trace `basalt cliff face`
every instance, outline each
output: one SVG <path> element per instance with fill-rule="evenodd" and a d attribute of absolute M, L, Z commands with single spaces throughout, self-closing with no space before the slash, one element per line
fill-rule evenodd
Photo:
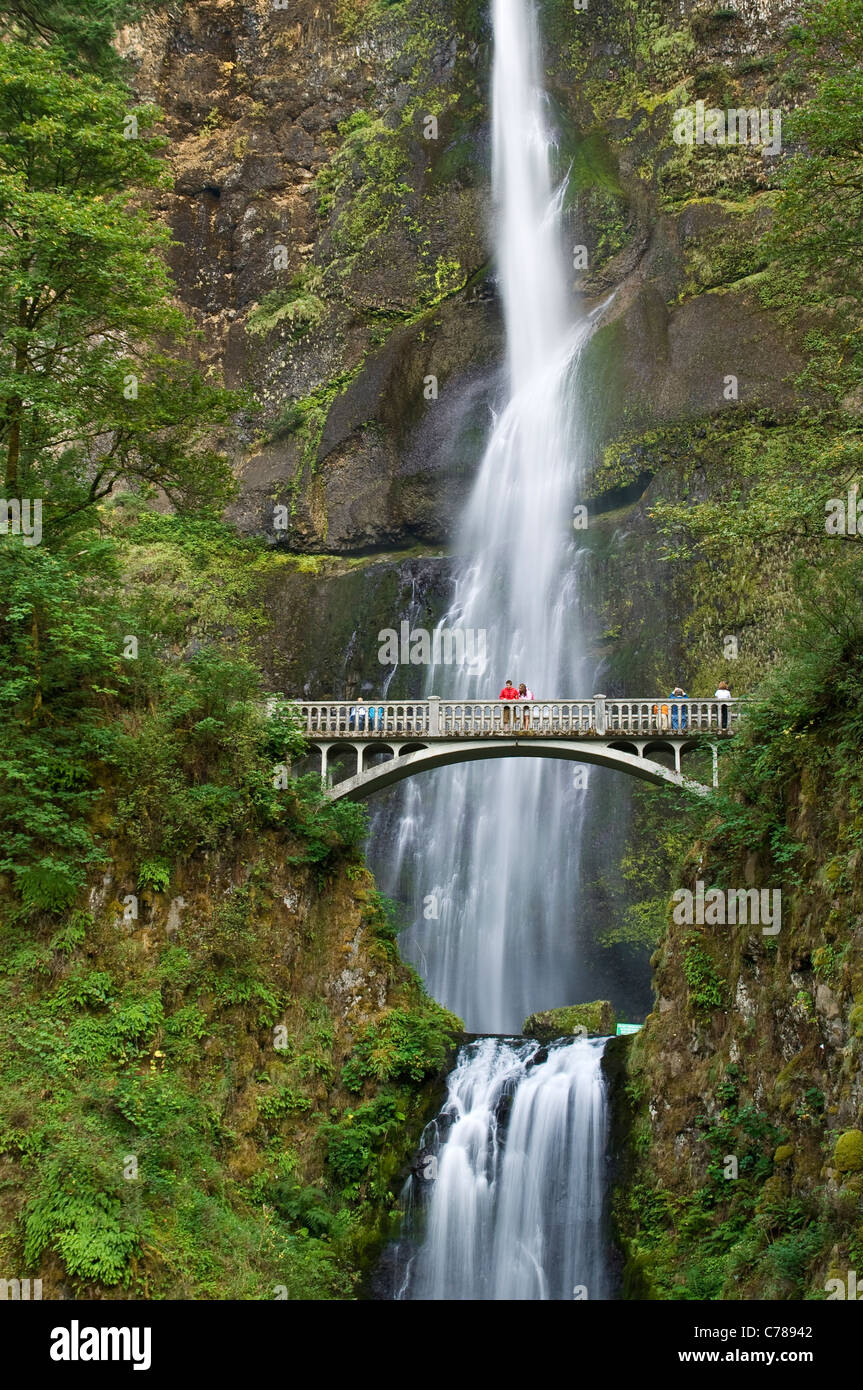
<path fill-rule="evenodd" d="M 164 109 L 175 185 L 160 207 L 178 240 L 171 256 L 179 290 L 202 330 L 201 359 L 225 382 L 250 388 L 263 408 L 228 440 L 242 485 L 234 516 L 239 527 L 306 561 L 300 581 L 283 576 L 267 595 L 278 623 L 294 615 L 278 651 L 265 654 L 274 681 L 296 693 L 337 694 L 375 678 L 375 633 L 419 612 L 438 614 L 446 592 L 446 565 L 436 550 L 450 541 L 484 441 L 501 358 L 500 316 L 489 252 L 489 10 L 472 0 L 425 4 L 218 3 L 204 0 L 123 33 L 120 47 L 136 64 L 138 90 Z M 664 564 L 648 508 L 657 497 L 710 494 L 724 485 L 712 433 L 786 420 L 800 403 L 801 346 L 761 307 L 754 278 L 760 267 L 759 241 L 770 215 L 775 157 L 766 147 L 712 148 L 674 144 L 672 112 L 685 103 L 781 109 L 785 78 L 775 56 L 793 9 L 778 2 L 709 13 L 697 6 L 598 4 L 579 12 L 561 0 L 540 4 L 550 91 L 560 135 L 576 281 L 591 305 L 609 300 L 586 375 L 586 414 L 593 456 L 589 533 L 605 634 L 598 650 L 611 685 L 665 680 L 672 667 L 715 680 L 723 618 L 710 595 L 699 613 L 698 575 Z M 744 615 L 753 665 L 770 652 L 771 597 L 762 594 Z M 661 620 L 669 607 L 694 614 L 684 660 L 680 628 Z M 345 662 L 345 622 L 360 582 L 364 596 Z M 316 615 L 306 626 L 295 614 L 302 606 Z M 311 632 L 318 660 L 305 660 Z"/>

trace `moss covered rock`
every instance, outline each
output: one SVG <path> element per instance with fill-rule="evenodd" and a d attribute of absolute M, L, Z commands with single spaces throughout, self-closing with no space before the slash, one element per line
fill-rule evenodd
<path fill-rule="evenodd" d="M 585 1032 L 589 1036 L 603 1036 L 614 1033 L 616 1028 L 616 1017 L 611 1003 L 605 999 L 571 1006 L 562 1007 L 534 1014 L 527 1018 L 523 1026 L 523 1033 L 542 1042 L 548 1042 L 556 1038 Z"/>
<path fill-rule="evenodd" d="M 840 1173 L 858 1172 L 863 1170 L 863 1132 L 858 1129 L 850 1129 L 839 1136 L 836 1143 L 833 1156 L 833 1166 Z"/>

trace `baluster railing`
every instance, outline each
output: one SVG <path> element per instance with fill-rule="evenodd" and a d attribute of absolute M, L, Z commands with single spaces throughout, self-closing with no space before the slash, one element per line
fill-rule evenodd
<path fill-rule="evenodd" d="M 745 712 L 746 701 L 685 699 L 660 696 L 646 699 L 604 699 L 599 714 L 597 700 L 562 700 L 506 701 L 494 700 L 304 701 L 292 702 L 306 736 L 327 739 L 364 737 L 421 738 L 435 737 L 476 738 L 529 732 L 538 735 L 575 738 L 597 732 L 609 737 L 666 735 L 679 738 L 697 734 L 733 734 Z M 274 702 L 266 702 L 269 711 Z"/>

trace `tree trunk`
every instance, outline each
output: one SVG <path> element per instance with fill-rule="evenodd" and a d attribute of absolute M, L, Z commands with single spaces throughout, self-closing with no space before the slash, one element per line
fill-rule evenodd
<path fill-rule="evenodd" d="M 4 485 L 6 498 L 18 496 L 19 491 L 19 468 L 21 433 L 21 427 L 24 399 L 22 394 L 15 394 L 8 402 L 6 413 L 9 426 Z M 15 374 L 23 378 L 26 374 L 28 366 L 26 347 L 19 337 L 15 351 Z M 18 328 L 23 331 L 27 327 L 28 305 L 26 300 L 20 300 L 18 307 Z"/>

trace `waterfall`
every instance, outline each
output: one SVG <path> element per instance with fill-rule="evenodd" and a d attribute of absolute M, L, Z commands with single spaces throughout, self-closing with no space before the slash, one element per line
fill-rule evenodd
<path fill-rule="evenodd" d="M 603 1040 L 562 1040 L 548 1048 L 520 1039 L 484 1038 L 461 1049 L 442 1111 L 423 1136 L 423 1148 L 408 1184 L 404 1236 L 389 1253 L 381 1279 L 384 1297 L 415 1300 L 554 1300 L 607 1298 L 607 1241 L 603 1212 L 606 1129 L 605 1085 L 601 1070 Z"/>
<path fill-rule="evenodd" d="M 555 142 L 540 76 L 540 44 L 535 12 L 528 0 L 494 0 L 493 157 L 496 256 L 506 332 L 506 383 L 457 542 L 457 579 L 443 627 L 485 633 L 487 660 L 479 667 L 441 665 L 428 671 L 427 692 L 454 698 L 496 698 L 507 676 L 526 683 L 538 698 L 586 694 L 589 677 L 579 607 L 579 567 L 572 526 L 573 505 L 578 501 L 584 448 L 580 427 L 578 364 L 593 324 L 574 304 L 562 232 L 563 185 L 554 179 Z M 411 924 L 402 936 L 402 952 L 421 972 L 431 993 L 463 1018 L 471 1032 L 518 1032 L 527 1013 L 585 998 L 583 928 L 578 905 L 581 829 L 587 791 L 570 764 L 513 759 L 444 769 L 412 781 L 375 820 L 369 858 L 385 891 L 411 903 Z"/>
<path fill-rule="evenodd" d="M 485 634 L 485 662 L 430 670 L 426 693 L 456 698 L 496 698 L 506 677 L 525 682 L 539 699 L 586 694 L 590 671 L 581 616 L 582 566 L 572 527 L 585 456 L 578 368 L 593 322 L 575 306 L 563 240 L 564 185 L 555 182 L 555 144 L 541 80 L 539 33 L 532 0 L 493 0 L 495 50 L 493 80 L 493 185 L 497 266 L 506 333 L 505 387 L 458 537 L 455 588 L 442 627 Z M 406 1190 L 404 1235 L 384 1256 L 376 1285 L 382 1297 L 399 1299 L 530 1300 L 609 1297 L 608 1254 L 604 1215 L 607 1114 L 601 1040 L 561 1039 L 547 1048 L 525 1038 L 483 1037 L 460 1050 L 440 1115 L 430 1127 Z M 516 1033 L 528 1013 L 587 998 L 585 962 L 591 932 L 579 908 L 581 842 L 587 783 L 566 764 L 513 759 L 451 767 L 411 780 L 375 823 L 370 849 L 376 873 L 388 891 L 412 902 L 412 922 L 401 938 L 402 952 L 416 963 L 433 995 L 462 1016 L 471 1032 Z"/>

